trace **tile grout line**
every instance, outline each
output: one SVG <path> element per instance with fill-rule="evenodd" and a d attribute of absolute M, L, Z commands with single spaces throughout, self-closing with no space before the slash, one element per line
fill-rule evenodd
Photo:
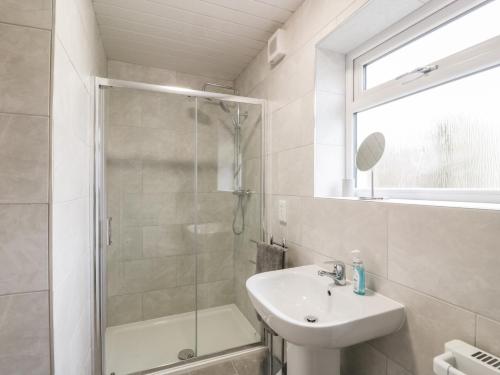
<path fill-rule="evenodd" d="M 0 21 L 0 25 L 5 25 L 18 27 L 22 27 L 41 31 L 52 32 L 52 28 L 51 27 L 47 28 L 33 26 L 29 25 L 14 23 L 12 22 Z"/>
<path fill-rule="evenodd" d="M 50 289 L 48 288 L 46 289 L 34 290 L 28 291 L 14 292 L 10 293 L 0 294 L 0 298 L 5 297 L 17 296 L 24 295 L 32 294 L 37 293 L 45 293 L 50 291 Z"/>

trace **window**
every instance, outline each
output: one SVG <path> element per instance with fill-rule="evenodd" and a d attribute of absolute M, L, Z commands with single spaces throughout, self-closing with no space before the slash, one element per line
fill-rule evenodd
<path fill-rule="evenodd" d="M 465 15 L 443 25 L 423 35 L 395 50 L 365 65 L 365 89 L 371 88 L 396 78 L 418 67 L 425 66 L 496 36 L 500 35 L 500 23 L 497 19 L 500 15 L 500 1 L 493 1 Z"/>
<path fill-rule="evenodd" d="M 387 196 L 445 200 L 500 201 L 500 22 L 500 0 L 486 1 L 462 1 L 458 0 L 429 15 L 382 43 L 365 47 L 366 53 L 349 56 L 353 67 L 351 80 L 352 102 L 348 100 L 348 138 L 354 151 L 366 136 L 375 131 L 382 132 L 386 138 L 386 152 L 375 170 L 375 184 Z M 357 192 L 369 188 L 370 176 L 368 172 L 356 172 L 354 165 L 348 165 L 356 179 Z M 346 158 L 352 163 L 353 156 Z"/>

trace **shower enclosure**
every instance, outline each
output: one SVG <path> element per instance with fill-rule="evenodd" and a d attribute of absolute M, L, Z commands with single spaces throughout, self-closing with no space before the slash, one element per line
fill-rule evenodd
<path fill-rule="evenodd" d="M 96 91 L 96 157 L 95 172 L 97 292 L 96 311 L 100 319 L 96 335 L 101 338 L 102 374 L 131 374 L 170 366 L 261 342 L 261 329 L 246 293 L 245 281 L 255 270 L 255 241 L 263 239 L 263 127 L 266 105 L 263 100 L 179 88 L 104 79 L 99 79 Z"/>

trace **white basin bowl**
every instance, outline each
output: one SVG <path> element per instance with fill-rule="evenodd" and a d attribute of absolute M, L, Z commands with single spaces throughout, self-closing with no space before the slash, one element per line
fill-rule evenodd
<path fill-rule="evenodd" d="M 289 342 L 303 347 L 338 349 L 389 334 L 398 330 L 404 322 L 404 306 L 399 303 L 377 293 L 368 290 L 365 296 L 354 294 L 349 283 L 345 286 L 334 286 L 331 278 L 318 276 L 319 266 L 312 265 L 252 275 L 247 281 L 246 286 L 251 300 L 255 308 L 267 325 Z M 308 315 L 317 318 L 317 322 L 311 324 L 305 320 Z M 331 296 L 327 294 L 330 289 Z"/>

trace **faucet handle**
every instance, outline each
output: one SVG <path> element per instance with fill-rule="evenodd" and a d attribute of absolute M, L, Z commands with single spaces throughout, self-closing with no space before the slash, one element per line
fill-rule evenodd
<path fill-rule="evenodd" d="M 337 260 L 333 260 L 331 261 L 325 261 L 324 264 L 333 265 L 334 270 L 337 270 L 339 268 L 345 269 L 345 263 L 343 261 Z"/>
<path fill-rule="evenodd" d="M 346 266 L 344 262 L 339 260 L 334 260 L 330 261 L 327 261 L 323 263 L 326 264 L 333 265 L 333 270 L 332 272 L 335 276 L 335 280 L 336 284 L 341 285 L 345 285 L 346 283 Z"/>

